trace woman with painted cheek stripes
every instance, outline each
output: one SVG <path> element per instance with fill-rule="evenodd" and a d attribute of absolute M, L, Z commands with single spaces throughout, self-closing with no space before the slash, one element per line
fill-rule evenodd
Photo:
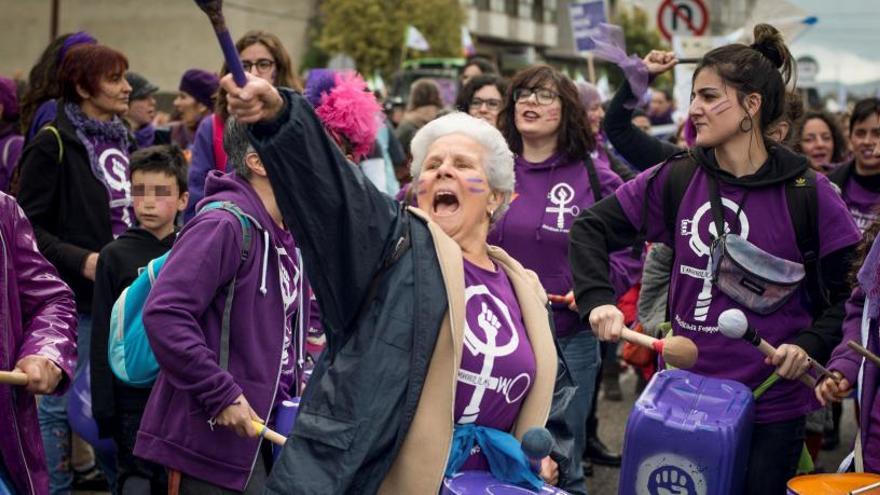
<path fill-rule="evenodd" d="M 569 230 L 578 213 L 593 205 L 597 197 L 611 195 L 623 182 L 610 168 L 607 162 L 593 161 L 591 156 L 596 144 L 574 83 L 550 66 L 537 66 L 522 70 L 513 77 L 498 124 L 515 155 L 516 188 L 509 215 L 504 217 L 489 235 L 489 243 L 503 248 L 527 268 L 535 271 L 551 298 L 556 333 L 565 357 L 579 386 L 565 419 L 575 435 L 575 455 L 579 460 L 585 444 L 585 420 L 589 411 L 600 360 L 598 342 L 579 319 L 572 303 L 573 279 L 567 260 Z M 627 290 L 639 278 L 641 263 L 627 252 L 613 258 L 610 274 L 617 296 Z M 579 462 L 576 475 L 562 488 L 572 493 L 584 493 L 583 473 Z M 598 192 L 593 190 L 588 167 L 593 168 Z"/>
<path fill-rule="evenodd" d="M 601 340 L 618 340 L 623 324 L 621 314 L 614 305 L 614 288 L 608 277 L 609 252 L 633 245 L 642 233 L 648 241 L 660 241 L 675 248 L 668 306 L 674 333 L 692 339 L 699 347 L 700 357 L 692 371 L 701 375 L 738 380 L 754 390 L 775 373 L 783 377 L 756 401 L 756 423 L 753 429 L 745 492 L 752 494 L 783 494 L 787 480 L 795 474 L 804 441 L 804 416 L 817 407 L 810 390 L 796 380 L 808 369 L 807 355 L 824 363 L 839 338 L 843 307 L 847 296 L 846 267 L 860 235 L 846 208 L 826 178 L 809 170 L 807 158 L 765 141 L 762 132 L 784 112 L 785 86 L 792 71 L 792 59 L 777 30 L 770 25 L 757 25 L 752 46 L 732 44 L 707 52 L 695 72 L 689 115 L 697 130 L 696 147 L 646 171 L 580 216 L 571 227 L 571 261 L 579 313 Z M 709 277 L 710 248 L 718 231 L 738 236 L 769 255 L 805 265 L 808 272 L 795 294 L 771 312 L 742 302 Z M 809 225 L 818 237 L 818 263 L 806 263 L 792 220 L 806 213 L 799 208 L 789 212 L 788 186 L 815 187 L 817 217 Z M 718 314 L 731 307 L 743 310 L 750 323 L 778 352 L 764 361 L 748 343 L 729 340 L 717 331 Z M 682 176 L 680 167 L 689 167 L 677 211 L 666 214 L 669 182 Z M 825 297 L 813 296 L 811 274 L 821 281 Z"/>

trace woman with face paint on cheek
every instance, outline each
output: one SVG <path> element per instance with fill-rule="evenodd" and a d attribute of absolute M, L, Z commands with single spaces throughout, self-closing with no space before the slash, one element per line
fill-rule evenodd
<path fill-rule="evenodd" d="M 754 29 L 754 45 L 733 44 L 716 48 L 703 56 L 695 71 L 689 115 L 696 129 L 695 147 L 643 173 L 620 188 L 616 194 L 582 214 L 571 229 L 571 259 L 580 314 L 601 340 L 617 340 L 623 326 L 606 278 L 609 251 L 635 244 L 637 240 L 658 241 L 674 246 L 668 309 L 674 334 L 692 338 L 701 354 L 691 371 L 702 375 L 736 380 L 755 390 L 763 384 L 770 387 L 757 399 L 744 493 L 773 495 L 785 492 L 787 480 L 795 475 L 804 447 L 804 416 L 814 408 L 810 389 L 797 381 L 808 368 L 807 356 L 825 363 L 835 341 L 839 341 L 843 307 L 849 292 L 847 265 L 860 235 L 843 202 L 825 177 L 812 172 L 806 158 L 764 138 L 764 133 L 785 112 L 786 84 L 793 72 L 793 60 L 777 29 L 761 23 Z M 807 273 L 794 295 L 772 311 L 731 295 L 733 291 L 710 274 L 710 247 L 721 232 L 743 239 L 759 250 L 801 265 Z M 763 360 L 755 357 L 754 348 L 745 342 L 729 340 L 717 331 L 720 312 L 732 308 L 740 309 L 765 340 L 777 343 L 776 354 Z M 805 218 L 809 204 L 789 209 L 789 200 L 810 201 L 806 196 L 794 196 L 796 186 L 812 186 L 819 209 L 810 223 Z M 799 235 L 817 235 L 819 263 L 810 263 L 802 249 L 806 240 Z M 679 184 L 683 184 L 677 210 L 663 202 Z"/>
<path fill-rule="evenodd" d="M 226 171 L 226 155 L 223 149 L 223 124 L 228 116 L 226 97 L 226 92 L 221 88 L 217 95 L 217 101 L 213 118 L 201 120 L 195 136 L 188 175 L 188 188 L 191 196 L 183 217 L 186 222 L 195 215 L 197 203 L 204 197 L 204 186 L 207 173 L 211 170 Z M 302 91 L 302 86 L 296 75 L 289 55 L 278 36 L 267 32 L 257 30 L 248 32 L 235 43 L 245 71 L 270 82 L 277 87 L 288 87 Z M 229 72 L 225 62 L 220 71 L 220 78 Z"/>
<path fill-rule="evenodd" d="M 562 350 L 579 386 L 564 420 L 575 434 L 575 457 L 580 460 L 586 444 L 586 422 L 600 361 L 598 342 L 573 309 L 573 281 L 568 261 L 569 228 L 579 213 L 594 204 L 597 197 L 608 196 L 624 181 L 610 169 L 608 162 L 599 159 L 596 141 L 575 84 L 553 67 L 537 66 L 522 70 L 512 78 L 499 125 L 515 155 L 516 189 L 510 212 L 491 232 L 489 242 L 503 248 L 527 268 L 535 271 L 551 298 L 556 333 Z M 616 292 L 624 293 L 638 277 L 640 262 L 624 260 L 613 270 Z M 584 493 L 583 469 L 578 461 L 564 489 L 575 494 Z M 590 175 L 591 168 L 595 175 L 598 191 L 594 191 Z"/>

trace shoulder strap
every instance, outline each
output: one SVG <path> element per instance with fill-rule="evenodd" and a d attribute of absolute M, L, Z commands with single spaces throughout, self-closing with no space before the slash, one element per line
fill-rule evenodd
<path fill-rule="evenodd" d="M 673 237 L 677 229 L 676 218 L 681 201 L 689 185 L 698 165 L 692 155 L 686 151 L 682 151 L 671 156 L 659 166 L 655 168 L 648 180 L 650 185 L 664 168 L 669 168 L 664 186 L 662 201 L 664 224 Z M 643 203 L 641 227 L 633 248 L 633 258 L 640 258 L 647 236 L 648 210 L 653 206 L 646 199 Z M 670 247 L 674 250 L 674 241 Z"/>
<path fill-rule="evenodd" d="M 602 199 L 601 183 L 600 183 L 596 169 L 589 153 L 584 159 L 584 164 L 587 170 L 591 189 L 594 198 L 594 202 L 597 203 Z"/>
<path fill-rule="evenodd" d="M 803 259 L 806 275 L 808 294 L 813 307 L 813 315 L 817 315 L 831 303 L 828 292 L 824 285 L 821 273 L 820 258 L 820 244 L 818 214 L 818 197 L 816 181 L 816 172 L 808 167 L 805 173 L 787 182 L 785 186 L 786 199 L 799 250 Z"/>
<path fill-rule="evenodd" d="M 228 370 L 231 314 L 234 298 L 235 289 L 238 273 L 237 269 L 235 274 L 227 287 L 227 297 L 224 306 L 222 321 L 221 325 L 220 348 L 218 360 L 221 369 Z M 247 260 L 249 254 L 252 237 L 251 221 L 247 216 L 238 206 L 231 202 L 227 201 L 217 201 L 209 203 L 202 207 L 199 213 L 217 209 L 221 209 L 229 212 L 236 216 L 242 227 L 242 244 L 240 252 L 241 259 L 241 263 Z"/>
<path fill-rule="evenodd" d="M 678 212 L 683 198 L 690 183 L 698 167 L 698 163 L 691 154 L 687 152 L 675 155 L 671 158 L 683 158 L 668 161 L 669 170 L 663 192 L 663 205 L 664 221 L 669 232 L 674 233 L 677 228 L 676 224 Z"/>
<path fill-rule="evenodd" d="M 57 163 L 60 165 L 63 159 L 63 148 L 62 139 L 59 131 L 55 126 L 51 125 L 46 125 L 40 130 L 44 129 L 50 131 L 55 137 L 57 141 L 58 147 L 58 156 Z"/>
<path fill-rule="evenodd" d="M 838 186 L 842 190 L 843 190 L 852 172 L 854 166 L 853 162 L 848 162 L 839 166 L 839 167 L 827 174 L 827 178 L 834 184 Z"/>

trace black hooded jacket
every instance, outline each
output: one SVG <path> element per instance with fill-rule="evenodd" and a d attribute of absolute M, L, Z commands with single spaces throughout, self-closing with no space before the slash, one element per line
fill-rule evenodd
<path fill-rule="evenodd" d="M 127 386 L 114 377 L 108 361 L 108 342 L 110 331 L 110 315 L 114 304 L 124 289 L 132 283 L 148 262 L 166 253 L 172 246 L 176 233 L 159 240 L 151 233 L 141 228 L 131 228 L 101 250 L 97 266 L 94 296 L 92 303 L 92 332 L 90 352 L 90 374 L 92 393 L 92 412 L 102 437 L 112 436 L 117 411 L 143 412 L 151 389 Z"/>

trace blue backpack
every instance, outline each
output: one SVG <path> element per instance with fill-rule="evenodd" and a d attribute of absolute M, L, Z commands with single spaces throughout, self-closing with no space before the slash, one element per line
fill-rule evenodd
<path fill-rule="evenodd" d="M 144 307 L 150 292 L 170 252 L 150 261 L 145 269 L 128 288 L 124 290 L 114 304 L 111 313 L 108 349 L 108 359 L 111 369 L 117 378 L 127 385 L 135 387 L 147 388 L 152 386 L 159 372 L 159 366 L 150 346 L 142 319 Z M 218 209 L 226 210 L 235 215 L 241 224 L 243 240 L 241 250 L 241 261 L 244 262 L 248 257 L 251 239 L 251 220 L 234 203 L 223 201 L 215 201 L 205 205 L 200 212 Z M 225 303 L 222 321 L 219 362 L 223 369 L 227 369 L 229 352 L 229 331 L 231 312 L 237 273 L 227 287 L 228 296 Z"/>

